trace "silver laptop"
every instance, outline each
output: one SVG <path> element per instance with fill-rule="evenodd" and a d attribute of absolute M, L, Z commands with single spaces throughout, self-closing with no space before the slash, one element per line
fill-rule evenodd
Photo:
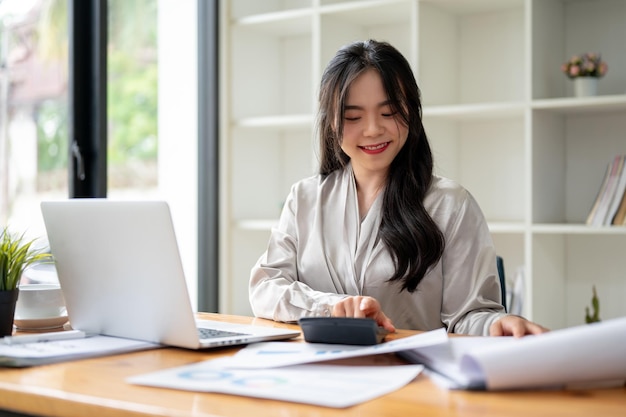
<path fill-rule="evenodd" d="M 69 320 L 73 328 L 87 332 L 154 342 L 172 346 L 195 349 L 292 338 L 299 335 L 298 331 L 262 326 L 225 323 L 217 321 L 197 320 L 192 308 L 168 204 L 162 201 L 117 201 L 105 199 L 68 199 L 70 200 L 41 202 L 41 208 L 52 254 L 55 258 L 58 277 L 65 297 Z"/>

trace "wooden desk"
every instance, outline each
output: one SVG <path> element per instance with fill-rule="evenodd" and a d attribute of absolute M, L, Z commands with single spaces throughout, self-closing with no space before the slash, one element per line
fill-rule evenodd
<path fill-rule="evenodd" d="M 154 350 L 22 369 L 0 369 L 0 408 L 20 413 L 45 416 L 76 417 L 198 416 L 311 417 L 354 416 L 362 417 L 447 416 L 518 416 L 522 417 L 541 416 L 626 416 L 626 388 L 568 391 L 534 391 L 488 392 L 447 391 L 436 386 L 422 374 L 413 382 L 399 390 L 369 402 L 345 409 L 334 409 L 308 405 L 220 394 L 190 392 L 130 385 L 125 382 L 125 377 L 233 354 L 238 348 L 198 351 L 171 348 Z M 200 314 L 201 318 L 215 319 L 271 326 L 294 327 L 260 319 L 209 314 Z M 358 359 L 359 363 L 380 364 L 396 363 L 400 360 L 390 354 Z M 399 332 L 399 338 L 412 332 Z"/>

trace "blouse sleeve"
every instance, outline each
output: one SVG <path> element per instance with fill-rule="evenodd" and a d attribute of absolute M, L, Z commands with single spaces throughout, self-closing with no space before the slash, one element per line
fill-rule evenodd
<path fill-rule="evenodd" d="M 489 335 L 489 325 L 506 314 L 502 305 L 499 280 L 497 273 L 495 248 L 484 216 L 476 201 L 467 191 L 463 190 L 465 198 L 457 213 L 449 213 L 451 219 L 443 231 L 446 239 L 446 245 L 442 259 L 443 295 L 441 317 L 450 332 L 480 335 Z"/>
<path fill-rule="evenodd" d="M 297 187 L 293 186 L 284 206 L 277 227 L 273 228 L 267 248 L 252 269 L 249 284 L 249 300 L 255 316 L 284 322 L 293 322 L 302 317 L 311 316 L 331 316 L 332 306 L 347 295 L 317 291 L 298 280 L 298 257 L 299 239 L 307 240 L 307 236 L 299 236 L 298 222 L 305 222 L 309 220 L 298 218 L 298 206 Z"/>

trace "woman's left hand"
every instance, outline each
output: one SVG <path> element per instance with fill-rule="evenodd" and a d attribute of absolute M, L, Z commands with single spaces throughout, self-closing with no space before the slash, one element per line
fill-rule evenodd
<path fill-rule="evenodd" d="M 531 334 L 539 334 L 550 331 L 546 328 L 533 322 L 529 321 L 522 317 L 514 315 L 507 315 L 495 321 L 491 326 L 489 330 L 490 336 L 509 336 L 520 337 Z"/>

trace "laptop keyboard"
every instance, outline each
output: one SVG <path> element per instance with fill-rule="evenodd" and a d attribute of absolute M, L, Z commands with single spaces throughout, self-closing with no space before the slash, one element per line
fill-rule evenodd
<path fill-rule="evenodd" d="M 198 328 L 198 334 L 201 340 L 204 339 L 208 339 L 221 337 L 238 336 L 246 335 L 248 334 L 228 331 L 215 329 L 205 328 Z"/>

